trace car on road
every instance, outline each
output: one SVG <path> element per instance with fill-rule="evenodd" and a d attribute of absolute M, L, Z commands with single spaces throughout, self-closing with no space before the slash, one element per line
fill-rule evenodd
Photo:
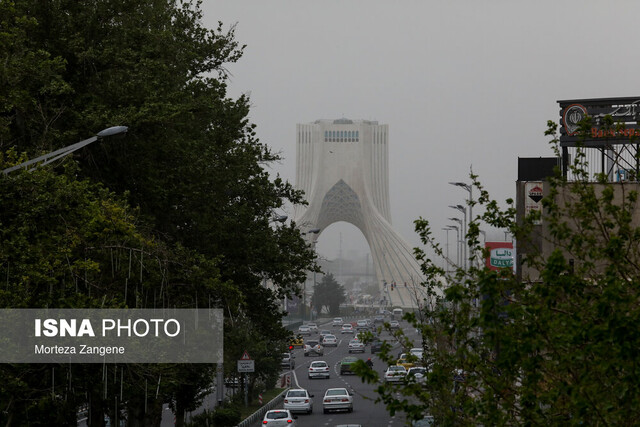
<path fill-rule="evenodd" d="M 414 427 L 431 427 L 435 425 L 435 419 L 432 415 L 429 415 L 425 416 L 419 420 L 413 420 L 411 426 Z"/>
<path fill-rule="evenodd" d="M 418 366 L 416 367 L 411 367 L 407 372 L 406 378 L 411 379 L 418 383 L 423 384 L 425 384 L 427 379 L 427 369 L 424 367 Z"/>
<path fill-rule="evenodd" d="M 391 320 L 389 323 L 390 330 L 391 329 L 399 329 L 400 327 L 399 322 L 396 320 Z"/>
<path fill-rule="evenodd" d="M 373 354 L 381 351 L 382 343 L 382 342 L 379 338 L 375 337 L 370 343 L 370 350 L 371 354 Z"/>
<path fill-rule="evenodd" d="M 390 365 L 384 375 L 385 382 L 398 382 L 402 381 L 405 377 L 407 373 L 406 367 L 399 365 Z"/>
<path fill-rule="evenodd" d="M 412 361 L 413 359 L 410 360 L 406 353 L 402 353 L 395 364 L 403 366 L 406 370 L 414 366 L 414 362 Z"/>
<path fill-rule="evenodd" d="M 271 410 L 266 412 L 263 419 L 262 425 L 268 427 L 293 426 L 297 425 L 296 421 L 297 417 L 293 416 L 289 410 L 283 409 L 277 409 L 275 410 Z"/>
<path fill-rule="evenodd" d="M 314 356 L 312 355 L 322 356 L 324 353 L 323 347 L 319 342 L 318 340 L 308 340 L 305 342 L 304 349 L 304 356 Z"/>
<path fill-rule="evenodd" d="M 354 373 L 351 368 L 354 363 L 359 359 L 353 356 L 347 356 L 342 359 L 340 363 L 340 375 L 343 375 L 349 373 L 349 374 L 353 374 Z"/>
<path fill-rule="evenodd" d="M 319 334 L 320 338 L 322 338 L 326 335 L 328 335 L 332 334 L 332 332 L 328 330 L 320 330 Z"/>
<path fill-rule="evenodd" d="M 348 348 L 349 353 L 360 352 L 364 353 L 365 351 L 365 346 L 363 342 L 359 340 L 353 339 L 349 341 Z"/>
<path fill-rule="evenodd" d="M 330 368 L 326 361 L 313 361 L 310 365 L 308 372 L 308 379 L 319 378 L 323 378 L 330 379 Z"/>
<path fill-rule="evenodd" d="M 409 353 L 413 355 L 420 361 L 423 359 L 423 355 L 424 351 L 422 347 L 418 347 L 420 348 L 411 348 L 409 352 Z"/>
<path fill-rule="evenodd" d="M 318 332 L 318 327 L 316 323 L 310 322 L 311 323 L 307 323 L 307 325 L 312 333 L 314 333 Z"/>
<path fill-rule="evenodd" d="M 348 333 L 352 333 L 354 332 L 353 327 L 351 324 L 343 324 L 341 330 L 341 334 Z"/>
<path fill-rule="evenodd" d="M 381 314 L 378 315 L 374 316 L 374 317 L 373 321 L 375 325 L 376 324 L 380 323 L 380 324 L 384 323 L 384 316 Z"/>
<path fill-rule="evenodd" d="M 358 320 L 356 323 L 356 330 L 360 331 L 361 330 L 367 330 L 369 329 L 369 325 L 366 319 L 362 319 L 364 320 Z"/>
<path fill-rule="evenodd" d="M 282 367 L 290 370 L 294 369 L 295 365 L 294 356 L 290 353 L 283 353 L 282 356 L 281 365 Z"/>
<path fill-rule="evenodd" d="M 340 327 L 342 326 L 344 322 L 342 318 L 340 317 L 335 317 L 332 322 L 332 326 L 335 327 Z"/>
<path fill-rule="evenodd" d="M 298 329 L 298 333 L 299 335 L 303 335 L 310 336 L 311 334 L 311 330 L 308 325 L 301 325 Z"/>
<path fill-rule="evenodd" d="M 330 346 L 335 347 L 337 347 L 338 343 L 337 337 L 332 334 L 328 334 L 330 335 L 325 335 L 322 339 L 322 345 L 326 347 Z"/>
<path fill-rule="evenodd" d="M 353 398 L 351 393 L 345 388 L 331 388 L 327 389 L 323 398 L 323 411 L 325 414 L 333 410 L 345 410 L 348 412 L 353 412 Z"/>
<path fill-rule="evenodd" d="M 298 412 L 303 412 L 309 414 L 311 414 L 313 410 L 313 402 L 312 398 L 314 395 L 309 393 L 306 389 L 299 388 L 301 389 L 292 389 L 288 390 L 284 398 L 284 409 L 288 409 L 291 413 Z"/>

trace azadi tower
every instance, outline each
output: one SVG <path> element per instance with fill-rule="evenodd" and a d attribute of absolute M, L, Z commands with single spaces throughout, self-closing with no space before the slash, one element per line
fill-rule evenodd
<path fill-rule="evenodd" d="M 354 225 L 362 232 L 370 247 L 377 280 L 385 299 L 384 304 L 390 307 L 412 308 L 423 304 L 424 288 L 420 286 L 422 278 L 419 266 L 412 254 L 412 248 L 392 229 L 390 213 L 388 150 L 388 125 L 382 125 L 374 121 L 342 119 L 335 120 L 318 120 L 312 123 L 297 125 L 296 187 L 304 191 L 309 205 L 296 208 L 294 219 L 302 230 L 317 228 L 324 230 L 333 223 L 343 221 Z M 318 235 L 312 235 L 312 239 L 317 239 Z"/>

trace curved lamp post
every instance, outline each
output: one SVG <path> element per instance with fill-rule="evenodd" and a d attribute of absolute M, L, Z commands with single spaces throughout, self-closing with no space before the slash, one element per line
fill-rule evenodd
<path fill-rule="evenodd" d="M 114 126 L 105 129 L 97 133 L 95 136 L 71 145 L 43 155 L 6 169 L 2 171 L 5 175 L 21 168 L 29 169 L 28 166 L 35 165 L 30 169 L 34 169 L 40 166 L 43 166 L 74 152 L 94 142 L 114 136 L 124 134 L 128 131 L 128 127 L 124 126 Z M 35 164 L 39 162 L 43 162 L 37 165 Z"/>
<path fill-rule="evenodd" d="M 462 205 L 450 205 L 449 208 L 455 209 L 463 213 L 463 217 L 462 228 L 461 232 L 464 243 L 463 247 L 464 265 L 464 270 L 467 271 L 467 231 L 466 212 L 466 208 Z"/>

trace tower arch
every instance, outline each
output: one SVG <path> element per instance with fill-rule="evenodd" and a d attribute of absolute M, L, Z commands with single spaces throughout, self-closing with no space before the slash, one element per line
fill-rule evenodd
<path fill-rule="evenodd" d="M 304 191 L 307 196 L 308 205 L 295 207 L 294 219 L 298 225 L 324 230 L 333 223 L 342 221 L 352 224 L 361 231 L 370 247 L 377 282 L 387 305 L 397 307 L 413 308 L 421 304 L 425 297 L 424 290 L 420 285 L 422 278 L 421 270 L 408 243 L 394 230 L 391 224 L 388 172 L 388 125 L 372 121 L 342 118 L 335 120 L 317 120 L 311 123 L 296 125 L 296 187 Z"/>

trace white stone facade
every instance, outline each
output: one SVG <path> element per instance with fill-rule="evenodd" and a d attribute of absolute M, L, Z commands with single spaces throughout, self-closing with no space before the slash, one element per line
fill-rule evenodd
<path fill-rule="evenodd" d="M 297 125 L 296 187 L 304 191 L 309 205 L 296 208 L 294 221 L 303 229 L 319 228 L 324 230 L 333 223 L 341 221 L 353 224 L 362 232 L 370 247 L 378 283 L 389 306 L 411 308 L 423 303 L 423 289 L 420 285 L 422 275 L 409 245 L 392 229 L 390 211 L 388 156 L 388 125 L 366 120 L 350 120 L 345 118 L 336 120 L 318 120 L 312 123 Z M 390 283 L 396 284 L 392 292 Z"/>

